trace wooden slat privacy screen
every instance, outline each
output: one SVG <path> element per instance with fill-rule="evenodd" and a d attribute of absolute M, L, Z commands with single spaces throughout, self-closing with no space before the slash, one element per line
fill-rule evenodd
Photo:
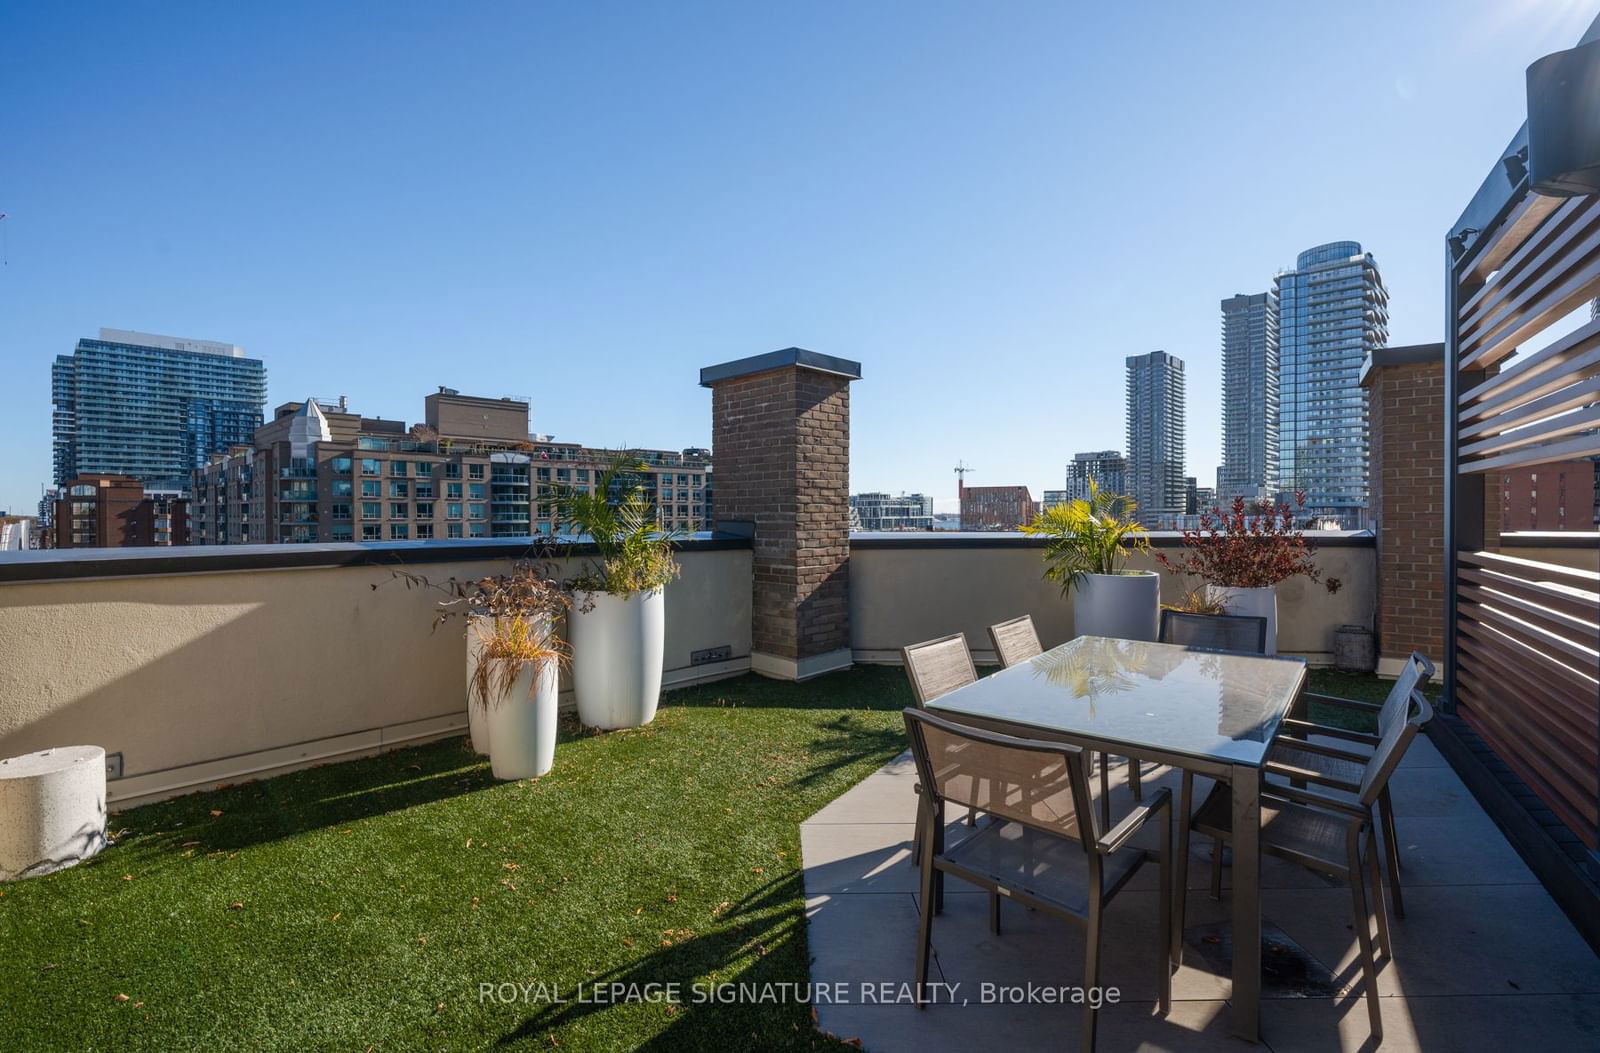
<path fill-rule="evenodd" d="M 1591 318 L 1588 306 L 1600 293 L 1600 195 L 1556 199 L 1532 194 L 1517 160 L 1526 158 L 1525 130 L 1481 189 L 1452 237 L 1449 259 L 1449 382 L 1456 414 L 1447 441 L 1447 525 L 1451 622 L 1446 667 L 1446 693 L 1457 711 L 1590 850 L 1600 850 L 1600 575 L 1496 552 L 1500 472 L 1600 456 L 1600 317 Z"/>

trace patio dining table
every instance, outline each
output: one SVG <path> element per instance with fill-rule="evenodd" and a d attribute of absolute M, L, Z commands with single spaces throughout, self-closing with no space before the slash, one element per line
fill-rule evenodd
<path fill-rule="evenodd" d="M 1307 673 L 1304 660 L 1187 648 L 1168 644 L 1083 636 L 928 702 L 928 708 L 951 720 L 1012 735 L 1068 743 L 1108 754 L 1168 765 L 1227 782 L 1231 787 L 1233 831 L 1232 946 L 1232 1009 L 1235 1035 L 1259 1042 L 1261 981 L 1260 832 L 1260 786 L 1269 748 L 1289 710 L 1305 687 Z"/>

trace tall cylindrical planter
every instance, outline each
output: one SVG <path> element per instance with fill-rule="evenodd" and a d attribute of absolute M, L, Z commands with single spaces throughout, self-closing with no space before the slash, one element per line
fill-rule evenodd
<path fill-rule="evenodd" d="M 498 779 L 511 780 L 536 777 L 547 773 L 553 765 L 558 723 L 559 673 L 555 661 L 538 666 L 526 664 L 503 696 L 493 700 L 486 713 L 492 774 Z"/>
<path fill-rule="evenodd" d="M 1261 617 L 1266 618 L 1265 655 L 1277 655 L 1277 614 L 1276 591 L 1274 587 L 1232 587 L 1207 585 L 1208 598 L 1222 604 L 1225 613 L 1238 616 Z"/>
<path fill-rule="evenodd" d="M 1088 574 L 1081 576 L 1073 586 L 1074 631 L 1080 636 L 1096 636 L 1149 642 L 1157 640 L 1159 629 L 1159 575 L 1149 571 L 1126 571 L 1114 574 Z"/>
<path fill-rule="evenodd" d="M 653 720 L 659 699 L 663 669 L 665 609 L 662 589 L 619 596 L 607 593 L 579 594 L 569 621 L 573 660 L 573 675 L 579 721 L 586 726 L 609 730 L 642 726 Z"/>

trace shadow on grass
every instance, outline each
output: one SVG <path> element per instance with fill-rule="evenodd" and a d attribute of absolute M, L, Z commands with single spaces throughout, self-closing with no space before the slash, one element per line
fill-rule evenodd
<path fill-rule="evenodd" d="M 814 1030 L 805 989 L 809 976 L 802 878 L 798 872 L 775 879 L 752 891 L 721 915 L 722 927 L 712 932 L 655 949 L 641 958 L 585 979 L 584 991 L 646 991 L 649 985 L 678 984 L 679 1001 L 665 1030 L 633 1048 L 659 1050 L 701 1050 L 811 1048 L 835 1044 Z M 619 996 L 581 1000 L 577 991 L 563 991 L 566 1002 L 540 1004 L 523 1022 L 497 1040 L 501 1048 L 552 1044 L 555 1031 L 601 1013 L 618 1010 Z"/>
<path fill-rule="evenodd" d="M 416 806 L 449 799 L 497 785 L 485 760 L 472 752 L 465 738 L 453 738 L 375 756 L 330 764 L 135 808 L 110 818 L 110 828 L 158 832 L 129 846 L 139 854 L 164 854 L 195 842 L 206 851 L 232 851 L 333 826 L 341 826 Z"/>

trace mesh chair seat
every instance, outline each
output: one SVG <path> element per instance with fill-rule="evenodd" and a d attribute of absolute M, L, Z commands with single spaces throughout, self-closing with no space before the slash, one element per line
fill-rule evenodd
<path fill-rule="evenodd" d="M 1342 875 L 1347 871 L 1347 836 L 1348 820 L 1315 808 L 1271 797 L 1264 794 L 1261 801 L 1260 843 L 1263 850 L 1290 857 L 1297 861 Z M 1192 825 L 1196 831 L 1212 836 L 1231 837 L 1232 804 L 1230 787 L 1218 782 L 1195 814 Z"/>
<path fill-rule="evenodd" d="M 1337 757 L 1296 746 L 1292 740 L 1280 737 L 1273 745 L 1270 757 L 1271 761 L 1314 773 L 1322 780 L 1340 785 L 1353 791 L 1361 784 L 1365 769 L 1364 763 L 1341 757 Z"/>
<path fill-rule="evenodd" d="M 945 850 L 944 859 L 998 884 L 1027 894 L 1082 918 L 1088 912 L 1090 883 L 1087 857 L 1081 844 L 1010 821 L 983 825 L 975 832 Z M 1152 854 L 1138 848 L 1127 847 L 1103 857 L 1104 903 Z"/>

